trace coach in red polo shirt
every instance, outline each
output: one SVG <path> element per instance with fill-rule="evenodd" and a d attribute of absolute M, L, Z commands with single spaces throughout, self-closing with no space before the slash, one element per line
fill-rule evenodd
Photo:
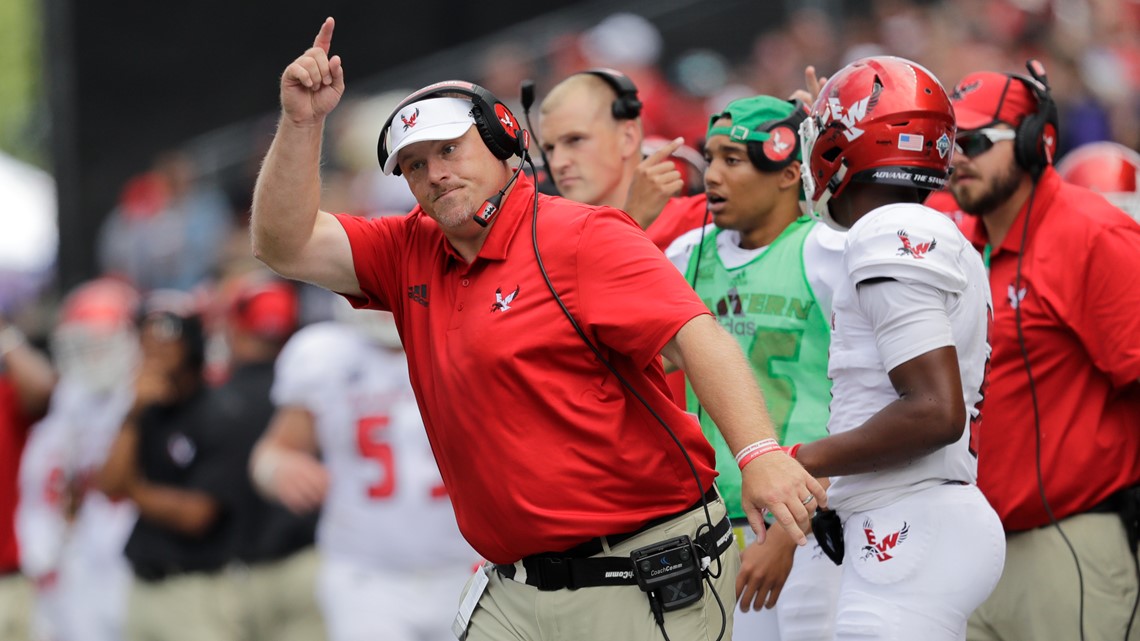
<path fill-rule="evenodd" d="M 329 18 L 311 48 L 286 68 L 281 85 L 282 118 L 256 187 L 252 224 L 254 252 L 278 272 L 341 292 L 358 305 L 391 310 L 397 319 L 424 423 L 464 535 L 491 563 L 470 583 L 470 605 L 457 616 L 456 629 L 473 641 L 510 638 L 536 639 L 553 627 L 572 638 L 646 638 L 660 625 L 673 638 L 694 638 L 721 625 L 716 599 L 732 603 L 739 557 L 731 547 L 723 503 L 711 492 L 714 458 L 696 423 L 671 403 L 657 355 L 685 365 L 705 406 L 740 459 L 750 520 L 761 528 L 759 510 L 767 507 L 801 543 L 809 503 L 826 501 L 822 487 L 791 458 L 771 448 L 772 426 L 742 353 L 662 254 L 621 211 L 536 194 L 532 182 L 506 162 L 524 151 L 527 136 L 507 108 L 484 89 L 462 82 L 439 83 L 418 91 L 399 105 L 382 129 L 379 152 L 384 171 L 404 175 L 420 206 L 406 216 L 367 220 L 319 212 L 321 127 L 345 89 L 340 57 L 328 55 L 334 22 Z M 716 558 L 710 590 L 696 597 L 699 575 L 686 584 L 641 591 L 634 576 L 663 577 L 686 565 L 677 559 Z M 702 545 L 653 559 L 667 569 L 632 564 L 630 552 L 683 535 Z"/>
<path fill-rule="evenodd" d="M 1043 77 L 981 72 L 963 78 L 952 95 L 958 126 L 958 146 L 949 188 L 965 216 L 958 217 L 965 233 L 987 258 L 994 303 L 991 368 L 981 427 L 977 430 L 978 484 L 1000 516 L 1007 532 L 1006 566 L 998 587 L 970 620 L 969 640 L 1075 639 L 1123 639 L 1137 600 L 1137 573 L 1134 567 L 1135 539 L 1128 541 L 1118 511 L 1134 503 L 1140 477 L 1140 258 L 1140 226 L 1095 193 L 1063 182 L 1051 166 L 1057 115 Z"/>

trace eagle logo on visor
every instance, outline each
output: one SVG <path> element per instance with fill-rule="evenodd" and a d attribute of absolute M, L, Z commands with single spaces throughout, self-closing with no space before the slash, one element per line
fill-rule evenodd
<path fill-rule="evenodd" d="M 406 117 L 401 114 L 400 118 L 403 123 L 403 131 L 407 132 L 406 131 L 410 128 L 414 127 L 416 123 L 419 113 L 418 106 L 410 117 Z"/>

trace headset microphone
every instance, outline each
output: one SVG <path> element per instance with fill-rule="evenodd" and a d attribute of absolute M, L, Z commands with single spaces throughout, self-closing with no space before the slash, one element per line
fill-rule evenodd
<path fill-rule="evenodd" d="M 520 162 L 503 188 L 484 202 L 479 212 L 472 219 L 482 227 L 487 227 L 490 221 L 496 214 L 506 193 L 517 179 L 522 170 L 524 163 L 529 159 L 529 131 L 524 129 L 520 131 L 516 130 L 516 134 L 518 138 Z"/>
<path fill-rule="evenodd" d="M 530 108 L 533 104 L 535 97 L 534 81 L 530 79 L 525 79 L 520 84 L 521 100 L 521 104 L 524 110 L 524 114 L 528 113 Z M 530 128 L 530 124 L 528 120 L 528 128 Z"/>
<path fill-rule="evenodd" d="M 520 82 L 520 100 L 526 122 L 527 129 L 534 133 L 535 130 L 531 123 L 529 116 L 529 111 L 535 100 L 535 82 L 530 79 L 526 79 Z M 547 173 L 547 178 L 552 185 L 553 182 L 550 165 L 544 149 L 539 138 L 538 145 L 543 164 L 543 170 Z M 540 181 L 536 170 L 535 172 L 532 162 L 532 170 L 535 175 L 536 184 Z"/>

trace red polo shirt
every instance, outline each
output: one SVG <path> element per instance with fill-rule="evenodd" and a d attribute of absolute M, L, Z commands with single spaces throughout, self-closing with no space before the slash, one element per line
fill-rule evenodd
<path fill-rule="evenodd" d="M 1000 247 L 991 249 L 990 280 L 994 305 L 993 351 L 982 426 L 978 436 L 978 483 L 1010 532 L 1049 524 L 1038 490 L 1035 454 L 1037 436 L 1029 381 L 1018 341 L 1014 299 L 1021 308 L 1021 322 L 1039 407 L 1042 475 L 1047 497 L 1057 519 L 1088 510 L 1117 490 L 1140 482 L 1140 311 L 1140 226 L 1097 194 L 1065 183 L 1050 167 L 1038 182 L 1029 214 L 1027 249 L 1022 253 L 1022 231 L 1027 210 L 1024 206 Z M 986 230 L 977 217 L 965 216 L 959 226 L 981 252 L 987 244 Z M 1020 286 L 1016 288 L 1018 254 L 1022 257 Z"/>
<path fill-rule="evenodd" d="M 707 213 L 707 199 L 704 193 L 691 196 L 671 198 L 666 204 L 661 213 L 649 226 L 644 232 L 661 251 L 665 251 L 676 238 L 688 231 L 704 226 L 706 222 L 711 222 L 711 217 Z"/>
<path fill-rule="evenodd" d="M 479 553 L 493 562 L 506 563 L 534 553 L 567 549 L 597 536 L 634 530 L 651 519 L 681 511 L 701 494 L 680 450 L 650 413 L 616 380 L 583 343 L 551 295 L 536 262 L 531 239 L 533 183 L 522 175 L 503 205 L 475 261 L 466 265 L 432 220 L 418 207 L 406 216 L 368 220 L 340 214 L 351 243 L 357 277 L 365 296 L 354 305 L 393 310 L 408 355 L 409 369 L 427 432 L 465 537 Z M 543 264 L 561 298 L 591 341 L 662 417 L 686 447 L 706 489 L 715 477 L 713 452 L 694 421 L 671 402 L 657 355 L 686 322 L 708 311 L 675 268 L 623 212 L 539 194 L 538 237 Z"/>
<path fill-rule="evenodd" d="M 18 472 L 21 455 L 25 445 L 30 425 L 21 410 L 18 395 L 14 386 L 6 376 L 0 374 L 0 473 L 3 477 L 0 481 L 0 575 L 19 570 L 19 559 L 17 541 L 14 525 L 14 519 L 18 501 Z"/>

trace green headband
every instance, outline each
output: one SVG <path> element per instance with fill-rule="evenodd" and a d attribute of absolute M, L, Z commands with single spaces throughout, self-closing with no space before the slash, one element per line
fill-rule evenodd
<path fill-rule="evenodd" d="M 724 135 L 734 142 L 744 143 L 751 142 L 761 143 L 768 140 L 770 136 L 769 130 L 775 125 L 791 118 L 797 107 L 794 103 L 774 97 L 762 95 L 735 100 L 729 103 L 724 112 L 710 116 L 706 140 L 717 135 Z M 730 118 L 732 125 L 716 127 L 714 123 L 723 118 Z M 795 132 L 799 128 L 789 123 L 789 127 Z"/>

